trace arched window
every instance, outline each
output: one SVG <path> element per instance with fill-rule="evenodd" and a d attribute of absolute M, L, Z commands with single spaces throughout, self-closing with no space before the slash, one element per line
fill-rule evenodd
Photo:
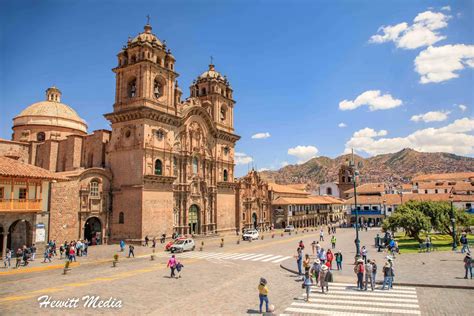
<path fill-rule="evenodd" d="M 225 169 L 224 168 L 223 175 L 223 181 L 226 182 L 228 181 L 228 171 Z"/>
<path fill-rule="evenodd" d="M 124 224 L 124 214 L 125 213 L 121 212 L 119 214 L 119 224 Z"/>
<path fill-rule="evenodd" d="M 128 85 L 128 97 L 131 98 L 135 97 L 136 95 L 136 80 L 135 78 L 131 80 Z"/>
<path fill-rule="evenodd" d="M 192 165 L 193 173 L 196 174 L 198 173 L 199 163 L 198 159 L 197 157 L 193 157 Z"/>
<path fill-rule="evenodd" d="M 99 196 L 99 182 L 95 180 L 94 180 L 90 182 L 90 196 L 97 197 Z"/>
<path fill-rule="evenodd" d="M 160 98 L 163 94 L 163 86 L 159 80 L 157 79 L 159 78 L 155 78 L 154 82 L 154 86 L 153 93 L 155 97 L 156 98 Z"/>
<path fill-rule="evenodd" d="M 162 175 L 162 164 L 161 160 L 157 159 L 155 162 L 154 174 L 157 175 Z"/>
<path fill-rule="evenodd" d="M 45 133 L 43 132 L 39 132 L 37 135 L 37 141 L 44 141 L 45 139 Z"/>
<path fill-rule="evenodd" d="M 326 194 L 328 195 L 332 195 L 332 188 L 328 187 L 326 190 Z"/>
<path fill-rule="evenodd" d="M 342 181 L 344 184 L 345 180 L 345 176 L 342 176 Z"/>
<path fill-rule="evenodd" d="M 134 54 L 131 58 L 131 62 L 132 64 L 136 62 L 136 57 Z"/>
<path fill-rule="evenodd" d="M 226 114 L 227 110 L 225 106 L 222 106 L 220 112 L 220 117 L 221 121 L 225 121 L 226 117 Z"/>
<path fill-rule="evenodd" d="M 201 95 L 206 95 L 206 88 L 202 88 L 201 93 Z"/>

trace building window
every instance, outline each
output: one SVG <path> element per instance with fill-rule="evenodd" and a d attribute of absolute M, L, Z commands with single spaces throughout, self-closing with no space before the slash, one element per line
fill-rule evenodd
<path fill-rule="evenodd" d="M 156 175 L 160 175 L 161 177 L 162 173 L 162 164 L 161 160 L 157 159 L 155 162 L 154 174 Z"/>
<path fill-rule="evenodd" d="M 162 140 L 164 137 L 164 131 L 160 129 L 156 131 L 156 137 L 160 140 Z"/>
<path fill-rule="evenodd" d="M 136 95 L 136 79 L 133 79 L 129 82 L 128 87 L 128 97 L 130 98 L 134 98 Z"/>
<path fill-rule="evenodd" d="M 19 191 L 19 197 L 18 197 L 20 200 L 28 198 L 27 197 L 27 189 L 25 188 L 20 188 Z"/>
<path fill-rule="evenodd" d="M 97 181 L 91 181 L 90 184 L 90 195 L 94 197 L 98 197 L 99 195 L 99 182 Z"/>
<path fill-rule="evenodd" d="M 225 106 L 222 106 L 220 112 L 220 117 L 221 121 L 225 121 L 226 117 L 226 113 L 227 111 Z"/>
<path fill-rule="evenodd" d="M 426 193 L 424 194 L 428 194 L 428 190 L 423 191 Z"/>
<path fill-rule="evenodd" d="M 159 81 L 157 78 L 154 81 L 154 86 L 153 93 L 156 99 L 160 98 L 163 94 L 163 86 Z"/>
<path fill-rule="evenodd" d="M 0 200 L 3 200 L 4 198 L 4 188 L 2 187 L 0 187 Z"/>
<path fill-rule="evenodd" d="M 472 206 L 472 204 L 470 203 L 466 203 L 466 209 L 470 210 Z"/>
<path fill-rule="evenodd" d="M 332 195 L 332 188 L 328 187 L 326 190 L 326 194 L 328 195 Z"/>
<path fill-rule="evenodd" d="M 242 214 L 242 218 L 245 222 L 245 213 Z"/>
<path fill-rule="evenodd" d="M 178 161 L 176 157 L 173 157 L 173 175 L 176 176 L 178 175 Z"/>
<path fill-rule="evenodd" d="M 345 180 L 345 176 L 342 176 L 342 181 L 344 184 Z"/>
<path fill-rule="evenodd" d="M 192 164 L 192 169 L 194 174 L 197 174 L 198 172 L 199 162 L 197 157 L 193 157 Z"/>
<path fill-rule="evenodd" d="M 228 171 L 224 169 L 223 174 L 223 181 L 226 182 L 228 181 Z"/>
<path fill-rule="evenodd" d="M 225 149 L 222 151 L 224 151 L 224 155 L 228 155 L 229 151 L 229 149 L 227 146 L 223 148 Z"/>
<path fill-rule="evenodd" d="M 39 132 L 37 135 L 37 141 L 44 141 L 45 139 L 45 133 L 43 132 Z"/>
<path fill-rule="evenodd" d="M 202 96 L 206 95 L 206 88 L 202 88 L 201 90 L 201 94 Z"/>
<path fill-rule="evenodd" d="M 438 189 L 435 189 L 435 194 L 438 194 Z"/>
<path fill-rule="evenodd" d="M 119 224 L 124 224 L 124 214 L 125 213 L 121 212 L 119 214 Z"/>
<path fill-rule="evenodd" d="M 266 212 L 263 213 L 263 218 L 266 219 Z"/>
<path fill-rule="evenodd" d="M 369 206 L 364 206 L 363 209 L 367 211 L 370 210 Z"/>

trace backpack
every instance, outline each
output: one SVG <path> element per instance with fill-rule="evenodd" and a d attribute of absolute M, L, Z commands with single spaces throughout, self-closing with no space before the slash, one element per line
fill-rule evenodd
<path fill-rule="evenodd" d="M 325 277 L 324 281 L 330 283 L 334 282 L 333 281 L 333 276 L 331 272 L 329 271 L 328 271 Z"/>

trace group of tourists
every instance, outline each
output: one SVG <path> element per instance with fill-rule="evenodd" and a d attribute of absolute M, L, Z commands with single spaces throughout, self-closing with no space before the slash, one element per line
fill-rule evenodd
<path fill-rule="evenodd" d="M 19 268 L 22 266 L 26 266 L 28 265 L 30 261 L 34 261 L 35 259 L 37 249 L 34 243 L 32 246 L 28 247 L 24 244 L 20 249 L 19 247 L 14 255 L 12 251 L 13 250 L 7 248 L 5 252 L 4 263 L 4 267 L 6 268 L 10 268 L 11 266 L 11 261 L 13 257 L 14 256 L 15 256 L 16 260 L 15 268 Z"/>
<path fill-rule="evenodd" d="M 167 267 L 170 268 L 170 278 L 177 278 L 175 279 L 181 278 L 181 273 L 182 269 L 184 266 L 180 261 L 179 262 L 175 256 L 176 255 L 172 255 L 170 259 L 168 260 Z"/>

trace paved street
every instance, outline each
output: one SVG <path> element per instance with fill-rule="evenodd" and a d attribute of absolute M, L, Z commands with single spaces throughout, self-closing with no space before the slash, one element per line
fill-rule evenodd
<path fill-rule="evenodd" d="M 108 313 L 121 314 L 204 315 L 214 314 L 237 315 L 258 313 L 258 295 L 257 288 L 259 277 L 265 277 L 268 281 L 270 303 L 275 305 L 277 314 L 329 314 L 334 315 L 339 313 L 380 314 L 464 315 L 469 314 L 471 307 L 469 301 L 472 290 L 426 288 L 411 286 L 395 286 L 394 291 L 357 292 L 353 290 L 355 280 L 351 273 L 334 272 L 335 282 L 330 287 L 330 294 L 324 295 L 313 291 L 309 303 L 302 302 L 301 281 L 293 274 L 281 268 L 280 264 L 293 261 L 297 243 L 301 238 L 310 250 L 310 242 L 316 238 L 316 232 L 303 233 L 282 236 L 276 233 L 273 239 L 268 235 L 262 240 L 237 244 L 235 236 L 226 236 L 224 248 L 219 247 L 219 239 L 206 241 L 204 249 L 176 255 L 184 265 L 181 279 L 171 279 L 166 264 L 169 254 L 157 249 L 155 261 L 150 260 L 151 248 L 137 247 L 136 258 L 127 259 L 123 252 L 116 268 L 112 268 L 111 259 L 118 247 L 114 245 L 91 248 L 89 258 L 79 258 L 79 265 L 73 267 L 68 275 L 63 275 L 60 268 L 46 269 L 58 265 L 61 261 L 45 264 L 35 263 L 34 268 L 5 271 L 0 276 L 0 313 L 30 314 L 37 312 L 49 315 L 63 314 L 66 309 L 40 308 L 37 298 L 47 294 L 54 300 L 63 300 L 98 294 L 104 301 L 112 297 L 123 302 L 120 309 L 99 309 L 85 308 L 81 300 L 77 308 L 67 309 L 67 313 L 76 314 Z M 353 231 L 349 229 L 339 229 L 337 235 L 339 248 L 346 252 L 344 270 L 352 271 L 350 247 L 353 243 Z M 360 234 L 363 242 L 369 244 L 375 231 Z"/>

